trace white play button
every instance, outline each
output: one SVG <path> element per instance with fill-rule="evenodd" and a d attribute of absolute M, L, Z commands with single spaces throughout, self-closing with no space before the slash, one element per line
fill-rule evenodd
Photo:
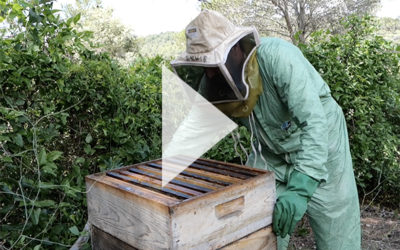
<path fill-rule="evenodd" d="M 212 104 L 195 91 L 172 72 L 163 65 L 162 74 L 162 174 L 162 185 L 163 187 L 197 159 L 216 144 L 238 126 Z"/>

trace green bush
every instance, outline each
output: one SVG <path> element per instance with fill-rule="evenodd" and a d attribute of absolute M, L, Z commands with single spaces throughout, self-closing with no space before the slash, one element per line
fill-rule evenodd
<path fill-rule="evenodd" d="M 251 136 L 245 127 L 241 126 L 235 130 L 234 130 L 232 134 L 228 135 L 218 143 L 211 148 L 203 157 L 211 159 L 239 164 L 246 164 L 247 156 L 251 153 L 250 144 Z M 252 139 L 255 141 L 255 138 Z"/>
<path fill-rule="evenodd" d="M 334 97 L 342 107 L 346 117 L 355 174 L 361 197 L 373 200 L 375 196 L 382 202 L 399 208 L 400 199 L 398 195 L 400 188 L 400 78 L 399 71 L 400 47 L 396 46 L 379 36 L 373 35 L 375 27 L 374 21 L 369 17 L 362 18 L 353 16 L 343 23 L 346 32 L 342 34 L 329 34 L 329 32 L 315 32 L 309 44 L 301 46 L 302 51 L 327 82 L 331 89 Z"/>
<path fill-rule="evenodd" d="M 164 60 L 159 57 L 148 59 L 142 58 L 128 69 L 121 68 L 105 54 L 96 54 L 84 47 L 82 43 L 87 37 L 87 33 L 80 33 L 71 27 L 79 20 L 79 15 L 64 22 L 57 17 L 48 1 L 17 2 L 6 4 L 1 1 L 2 15 L 11 25 L 0 40 L 0 82 L 1 86 L 0 100 L 0 245 L 6 247 L 35 249 L 44 248 L 52 249 L 65 248 L 76 240 L 87 219 L 86 209 L 84 175 L 128 164 L 161 157 L 161 66 Z"/>

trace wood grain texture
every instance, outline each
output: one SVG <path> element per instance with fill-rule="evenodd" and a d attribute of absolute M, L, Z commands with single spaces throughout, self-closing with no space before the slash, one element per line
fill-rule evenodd
<path fill-rule="evenodd" d="M 272 230 L 271 226 L 268 226 L 244 237 L 219 249 L 220 250 L 276 250 L 277 246 L 276 237 Z M 93 250 L 138 250 L 138 249 L 129 245 L 117 238 L 111 235 L 92 225 L 91 228 L 91 241 Z"/>
<path fill-rule="evenodd" d="M 241 165 L 233 163 L 226 162 L 222 162 L 210 159 L 199 159 L 199 160 L 208 162 L 216 164 L 222 164 L 225 166 L 231 167 L 237 169 L 245 170 L 249 171 L 253 173 L 263 174 L 267 171 L 264 170 L 251 167 L 243 165 Z"/>
<path fill-rule="evenodd" d="M 275 234 L 272 231 L 272 227 L 268 226 L 253 233 L 228 245 L 221 248 L 219 249 L 222 250 L 250 250 L 248 249 L 255 250 L 276 250 L 277 248 L 277 242 Z"/>
<path fill-rule="evenodd" d="M 91 242 L 92 250 L 122 250 L 120 249 L 127 250 L 138 250 L 138 249 L 131 246 L 117 238 L 101 230 L 95 226 L 91 225 Z"/>
<path fill-rule="evenodd" d="M 93 225 L 123 241 L 130 245 L 134 246 L 141 249 L 169 249 L 171 236 L 171 227 L 168 207 L 162 204 L 137 196 L 131 195 L 98 182 L 94 184 L 87 194 L 88 214 L 89 222 Z M 91 185 L 91 181 L 87 181 L 87 188 Z"/>
<path fill-rule="evenodd" d="M 275 182 L 273 173 L 214 161 L 203 162 L 204 166 L 219 168 L 223 171 L 209 171 L 201 166 L 191 169 L 186 169 L 187 173 L 177 176 L 175 183 L 168 183 L 167 189 L 153 188 L 160 186 L 161 166 L 157 165 L 161 160 L 146 162 L 113 170 L 106 173 L 94 174 L 86 177 L 88 213 L 90 223 L 102 231 L 135 248 L 144 249 L 217 249 L 271 224 L 272 220 L 272 212 L 275 201 Z M 221 174 L 235 169 L 235 173 L 228 176 Z M 186 194 L 184 198 L 176 194 L 178 192 Z M 185 183 L 191 183 L 198 186 L 190 186 Z M 208 188 L 205 190 L 197 187 Z"/>
<path fill-rule="evenodd" d="M 110 188 L 119 190 L 122 192 L 126 193 L 126 195 L 130 195 L 137 196 L 160 203 L 166 206 L 169 206 L 178 203 L 180 200 L 176 198 L 154 191 L 135 185 L 107 176 L 104 174 L 95 174 L 85 177 L 86 183 L 90 183 L 90 186 L 86 185 L 86 190 L 89 191 L 92 189 L 95 183 L 101 183 Z"/>
<path fill-rule="evenodd" d="M 203 180 L 195 179 L 196 178 L 180 175 L 176 177 L 175 178 L 175 179 L 189 183 L 197 185 L 214 190 L 215 190 L 224 186 L 217 184 L 209 182 Z M 160 176 L 162 175 L 161 170 L 156 169 L 148 166 L 141 165 L 136 168 L 147 171 Z"/>
<path fill-rule="evenodd" d="M 273 174 L 269 175 L 258 176 L 240 183 L 240 185 L 233 185 L 225 188 L 194 199 L 187 200 L 172 206 L 172 223 L 173 249 L 215 249 L 224 246 L 245 236 L 252 232 L 256 231 L 271 224 L 273 207 L 275 202 L 275 186 Z M 214 209 L 219 205 L 241 197 L 244 197 L 244 206 L 240 213 L 235 213 L 231 216 L 222 217 L 219 220 Z"/>
<path fill-rule="evenodd" d="M 135 178 L 135 179 L 144 181 L 150 183 L 155 184 L 155 185 L 160 187 L 161 189 L 162 182 L 159 180 L 153 178 L 138 174 L 132 173 L 128 171 L 119 171 L 121 174 Z M 202 194 L 203 193 L 194 190 L 183 187 L 169 183 L 164 187 L 174 190 L 185 193 L 189 195 L 194 196 Z"/>
<path fill-rule="evenodd" d="M 241 196 L 241 197 L 222 203 L 216 206 L 215 207 L 215 214 L 218 219 L 221 219 L 227 216 L 231 216 L 235 214 L 240 213 L 243 211 L 244 207 L 244 196 Z"/>
<path fill-rule="evenodd" d="M 190 167 L 185 169 L 186 172 L 193 173 L 207 177 L 231 183 L 236 183 L 241 181 L 241 179 L 221 174 L 214 173 L 192 168 L 191 169 Z M 168 162 L 169 163 L 163 163 L 160 161 L 155 163 L 160 164 L 164 164 L 164 166 L 170 167 L 173 169 L 179 169 L 179 166 L 176 164 Z"/>

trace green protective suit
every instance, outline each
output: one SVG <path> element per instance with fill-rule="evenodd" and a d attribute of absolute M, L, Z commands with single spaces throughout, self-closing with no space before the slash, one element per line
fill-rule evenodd
<path fill-rule="evenodd" d="M 258 79 L 251 74 L 260 74 L 263 89 L 253 110 L 252 116 L 240 119 L 257 139 L 252 152 L 247 163 L 251 166 L 275 172 L 278 195 L 286 190 L 286 184 L 292 172 L 296 170 L 321 182 L 308 203 L 306 211 L 315 237 L 317 248 L 325 250 L 334 249 L 361 249 L 360 214 L 358 196 L 353 171 L 345 120 L 342 110 L 331 96 L 329 87 L 313 67 L 302 54 L 298 48 L 289 43 L 277 38 L 262 38 L 260 46 L 256 50 L 256 54 L 246 67 L 258 63 L 258 70 L 247 70 L 247 79 Z M 278 248 L 283 249 L 287 248 L 289 237 L 282 238 L 278 237 Z"/>

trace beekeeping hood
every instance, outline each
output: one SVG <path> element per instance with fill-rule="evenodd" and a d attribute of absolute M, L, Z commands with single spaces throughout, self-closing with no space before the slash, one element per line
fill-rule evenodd
<path fill-rule="evenodd" d="M 187 26 L 185 31 L 186 39 L 186 51 L 180 55 L 177 59 L 171 62 L 176 74 L 196 91 L 198 92 L 210 102 L 216 104 L 246 100 L 249 96 L 249 86 L 244 79 L 244 70 L 243 63 L 246 63 L 248 59 L 259 43 L 259 38 L 256 29 L 252 27 L 238 27 L 233 24 L 226 18 L 217 12 L 208 10 L 204 10 Z M 237 56 L 232 52 L 233 48 L 238 43 L 247 60 L 239 64 L 237 60 Z M 214 74 L 206 74 L 207 67 Z"/>

